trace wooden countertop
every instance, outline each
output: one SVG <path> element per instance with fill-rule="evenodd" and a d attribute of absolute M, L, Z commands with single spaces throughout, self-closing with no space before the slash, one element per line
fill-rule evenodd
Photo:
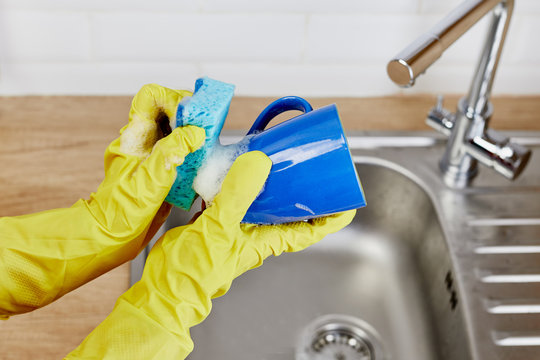
<path fill-rule="evenodd" d="M 0 216 L 14 216 L 49 209 L 69 206 L 80 198 L 85 198 L 97 188 L 103 177 L 103 153 L 109 142 L 118 136 L 118 131 L 127 121 L 131 97 L 0 97 L 0 199 Z M 111 310 L 117 297 L 128 288 L 129 268 L 126 264 L 67 295 L 58 301 L 35 312 L 14 317 L 6 322 L 0 322 L 0 336 L 3 346 L 2 359 L 59 359 L 75 347 Z M 309 99 L 315 108 L 336 102 L 346 130 L 430 130 L 423 122 L 427 112 L 434 104 L 437 97 L 428 95 L 369 98 L 341 98 Z M 494 98 L 495 114 L 491 123 L 492 128 L 503 130 L 540 130 L 540 96 L 514 97 Z M 274 99 L 237 97 L 233 100 L 225 128 L 247 130 L 260 111 Z M 454 110 L 458 97 L 449 96 L 444 106 Z"/>

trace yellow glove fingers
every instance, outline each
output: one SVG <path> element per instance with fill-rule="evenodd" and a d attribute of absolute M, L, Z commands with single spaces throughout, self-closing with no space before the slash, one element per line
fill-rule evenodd
<path fill-rule="evenodd" d="M 256 226 L 249 224 L 243 225 L 244 231 L 253 232 L 255 236 L 252 241 L 247 242 L 241 254 L 240 268 L 237 273 L 237 276 L 250 269 L 260 266 L 264 260 L 271 255 L 277 256 L 284 252 L 294 252 L 303 250 L 321 240 L 327 235 L 338 231 L 350 224 L 356 213 L 356 209 L 312 220 L 308 222 L 298 222 L 273 226 Z"/>
<path fill-rule="evenodd" d="M 356 210 L 350 210 L 345 212 L 340 213 L 320 218 L 314 219 L 310 222 L 303 222 L 299 223 L 295 226 L 291 226 L 291 230 L 293 234 L 291 241 L 287 241 L 287 247 L 282 250 L 288 252 L 300 251 L 321 240 L 327 235 L 339 231 L 351 223 L 356 214 Z"/>
<path fill-rule="evenodd" d="M 205 140 L 205 133 L 204 129 L 193 126 L 186 126 L 184 127 L 175 129 L 170 135 L 160 140 L 155 146 L 150 156 L 140 165 L 131 179 L 120 186 L 124 187 L 124 191 L 119 191 L 117 196 L 116 203 L 124 205 L 122 211 L 126 213 L 130 210 L 136 214 L 126 214 L 133 220 L 141 217 L 142 223 L 149 212 L 155 212 L 163 202 L 176 178 L 176 167 L 182 164 L 186 155 L 196 150 L 202 146 Z M 124 206 L 128 203 L 132 203 L 134 206 Z"/>
<path fill-rule="evenodd" d="M 135 117 L 139 117 L 142 120 L 153 122 L 158 118 L 160 113 L 164 113 L 170 120 L 175 119 L 178 105 L 182 98 L 186 96 L 191 96 L 191 92 L 183 90 L 174 90 L 155 84 L 147 84 L 142 87 L 133 99 L 130 114 L 130 121 L 136 121 Z"/>
<path fill-rule="evenodd" d="M 356 210 L 351 210 L 345 212 L 315 219 L 309 222 L 301 222 L 285 225 L 284 226 L 288 235 L 280 245 L 280 248 L 273 248 L 273 254 L 278 255 L 282 252 L 293 252 L 302 250 L 320 241 L 327 235 L 338 231 L 350 224 L 356 214 Z"/>
<path fill-rule="evenodd" d="M 170 89 L 154 84 L 149 84 L 142 87 L 133 100 L 129 116 L 129 124 L 121 130 L 121 151 L 127 154 L 134 155 L 142 159 L 147 157 L 158 140 L 166 135 L 162 129 L 172 127 L 172 122 L 175 121 L 177 108 L 179 103 L 183 97 L 191 95 L 191 92 L 187 91 Z"/>
<path fill-rule="evenodd" d="M 250 206 L 260 192 L 267 178 L 273 162 L 263 153 L 258 151 L 254 151 L 243 154 L 236 159 L 223 182 L 221 191 L 216 197 L 212 205 L 204 212 L 209 216 L 215 219 L 219 219 L 224 224 L 239 224 Z"/>
<path fill-rule="evenodd" d="M 137 167 L 140 162 L 148 157 L 157 141 L 167 135 L 163 130 L 163 127 L 168 128 L 175 121 L 177 106 L 184 96 L 191 96 L 191 92 L 183 90 L 173 90 L 154 84 L 150 84 L 142 87 L 133 100 L 129 115 L 129 124 L 120 130 L 121 136 L 110 144 L 105 155 L 105 172 L 108 173 L 111 171 L 117 173 L 123 171 L 125 166 Z"/>
<path fill-rule="evenodd" d="M 180 165 L 187 154 L 194 151 L 202 145 L 205 139 L 205 130 L 194 126 L 186 126 L 175 130 L 168 136 L 157 143 L 151 155 L 137 168 L 128 173 L 128 168 L 116 175 L 116 181 L 110 184 L 103 183 L 88 204 L 93 216 L 107 229 L 118 237 L 122 234 L 141 235 L 143 230 L 147 228 L 166 197 L 176 177 L 176 166 Z M 120 215 L 124 221 L 118 221 Z"/>
<path fill-rule="evenodd" d="M 135 176 L 136 181 L 149 182 L 147 185 L 151 188 L 154 186 L 164 186 L 168 192 L 174 181 L 176 176 L 176 167 L 182 164 L 186 156 L 200 148 L 204 144 L 205 138 L 205 129 L 194 126 L 184 126 L 186 127 L 177 128 L 168 136 L 158 141 L 151 154 L 139 167 Z"/>

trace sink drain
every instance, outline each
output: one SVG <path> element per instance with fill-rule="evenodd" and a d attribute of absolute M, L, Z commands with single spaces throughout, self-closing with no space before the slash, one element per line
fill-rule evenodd
<path fill-rule="evenodd" d="M 326 315 L 315 320 L 304 329 L 301 335 L 296 354 L 296 360 L 383 360 L 382 348 L 379 337 L 374 329 L 368 324 L 362 320 L 350 316 L 338 315 Z"/>
<path fill-rule="evenodd" d="M 325 331 L 317 335 L 310 348 L 318 355 L 317 358 L 341 360 L 373 360 L 372 352 L 368 343 L 359 336 L 345 329 L 337 329 Z"/>

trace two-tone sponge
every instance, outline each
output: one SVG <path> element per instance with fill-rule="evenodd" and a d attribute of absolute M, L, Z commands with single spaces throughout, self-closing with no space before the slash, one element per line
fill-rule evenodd
<path fill-rule="evenodd" d="M 218 143 L 218 139 L 224 124 L 234 92 L 234 85 L 214 80 L 204 76 L 203 78 L 197 79 L 193 96 L 186 101 L 182 101 L 178 108 L 176 118 L 176 126 L 192 125 L 204 128 L 206 133 L 206 137 L 205 144 L 198 150 L 186 156 L 183 164 L 177 167 L 177 177 L 166 199 L 166 201 L 185 210 L 190 209 L 197 195 L 192 186 L 198 170 L 211 152 L 213 147 Z"/>

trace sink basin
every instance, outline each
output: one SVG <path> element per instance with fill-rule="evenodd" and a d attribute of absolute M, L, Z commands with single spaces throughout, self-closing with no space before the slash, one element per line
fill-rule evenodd
<path fill-rule="evenodd" d="M 324 240 L 300 253 L 288 254 L 266 260 L 263 266 L 247 273 L 235 281 L 228 294 L 215 300 L 212 313 L 202 324 L 191 330 L 196 347 L 188 359 L 294 359 L 303 329 L 322 315 L 332 314 L 347 315 L 367 323 L 375 330 L 381 351 L 372 359 L 465 359 L 467 357 L 440 353 L 443 333 L 436 331 L 439 325 L 449 325 L 435 320 L 444 317 L 445 322 L 456 322 L 451 328 L 455 337 L 463 336 L 464 330 L 444 279 L 452 274 L 449 255 L 435 210 L 428 196 L 414 181 L 396 171 L 380 165 L 359 163 L 357 167 L 367 197 L 368 207 L 359 210 L 352 224 L 341 232 L 328 236 Z M 336 354 L 348 351 L 334 344 Z"/>
<path fill-rule="evenodd" d="M 452 191 L 442 184 L 436 164 L 444 149 L 442 140 L 432 135 L 380 136 L 360 134 L 349 139 L 354 160 L 366 194 L 368 206 L 359 210 L 350 226 L 301 252 L 268 258 L 261 267 L 248 272 L 236 280 L 227 294 L 213 301 L 213 310 L 205 321 L 190 331 L 196 347 L 188 359 L 334 360 L 411 359 L 419 360 L 516 359 L 540 358 L 540 348 L 534 339 L 540 339 L 540 325 L 534 325 L 535 317 L 501 321 L 492 312 L 521 304 L 540 303 L 540 292 L 519 288 L 527 297 L 512 298 L 501 282 L 508 273 L 540 274 L 540 259 L 535 265 L 528 254 L 526 269 L 519 269 L 520 259 L 513 249 L 502 247 L 509 234 L 529 234 L 528 245 L 540 239 L 540 170 L 537 165 L 530 165 L 530 172 L 517 182 L 511 183 L 484 169 L 474 188 Z M 163 230 L 186 223 L 193 214 L 174 209 Z M 133 281 L 139 278 L 145 253 L 132 263 Z M 523 346 L 504 340 L 529 339 Z M 514 251 L 513 256 L 505 257 L 505 250 Z M 516 239 L 512 244 L 523 245 Z M 523 332 L 519 321 L 524 322 Z"/>

